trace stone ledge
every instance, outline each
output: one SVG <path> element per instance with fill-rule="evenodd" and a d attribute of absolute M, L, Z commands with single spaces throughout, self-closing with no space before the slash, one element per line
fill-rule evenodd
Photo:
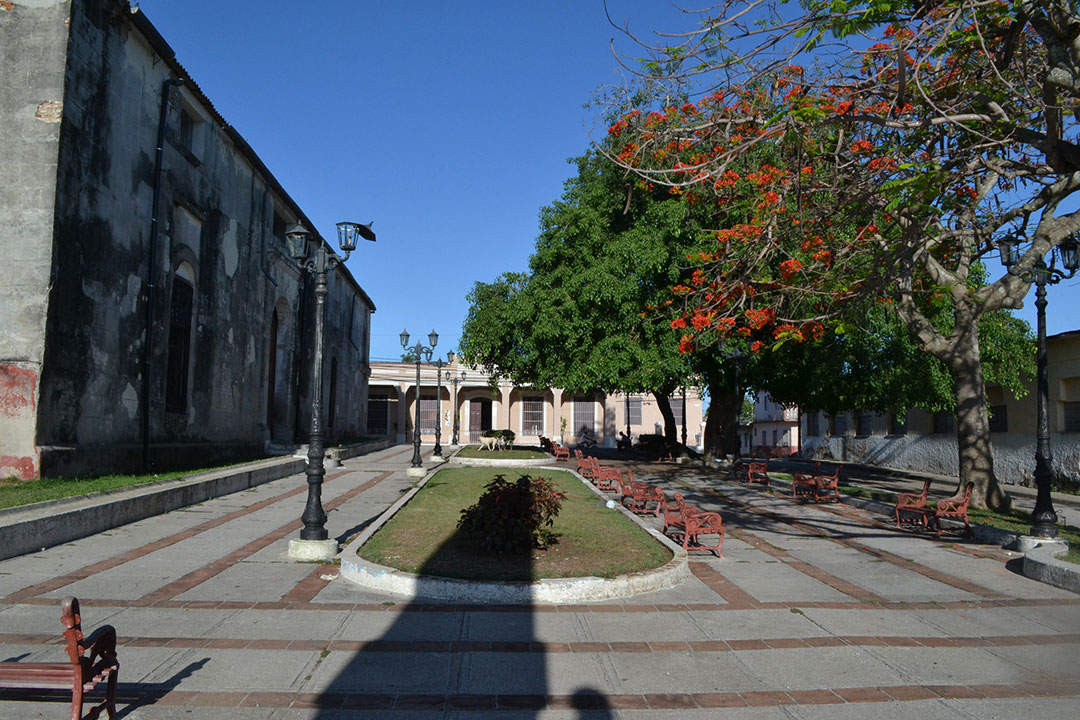
<path fill-rule="evenodd" d="M 552 457 L 525 459 L 506 459 L 484 458 L 463 458 L 458 455 L 454 455 L 448 460 L 451 464 L 464 466 L 479 467 L 537 467 L 550 466 L 554 461 Z M 559 468 L 551 465 L 551 469 L 565 470 L 565 468 Z"/>
<path fill-rule="evenodd" d="M 1058 556 L 1063 555 L 1067 552 L 1068 547 L 1056 542 L 1037 544 L 1025 554 L 1023 562 L 1023 574 L 1028 577 L 1075 593 L 1080 593 L 1080 564 L 1073 563 L 1058 559 Z"/>

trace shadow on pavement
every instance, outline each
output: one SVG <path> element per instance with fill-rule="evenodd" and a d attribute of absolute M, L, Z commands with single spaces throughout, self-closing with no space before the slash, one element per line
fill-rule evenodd
<path fill-rule="evenodd" d="M 417 599 L 403 607 L 387 610 L 393 619 L 377 639 L 364 642 L 353 654 L 332 653 L 322 662 L 339 664 L 324 668 L 333 676 L 318 688 L 314 703 L 321 708 L 314 717 L 324 720 L 358 717 L 356 711 L 454 711 L 514 710 L 513 718 L 537 717 L 551 702 L 544 643 L 538 639 L 535 624 L 537 609 L 532 605 L 465 604 Z M 580 717 L 611 718 L 610 705 L 601 691 L 583 686 L 560 703 L 582 711 Z M 419 574 L 436 574 L 431 570 L 442 567 L 460 535 L 453 536 L 430 556 Z M 531 556 L 513 556 L 513 572 L 531 575 Z"/>

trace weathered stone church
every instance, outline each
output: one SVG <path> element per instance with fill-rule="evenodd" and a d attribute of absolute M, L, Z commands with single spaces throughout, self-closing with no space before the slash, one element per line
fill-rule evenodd
<path fill-rule="evenodd" d="M 222 118 L 147 18 L 123 0 L 0 1 L 0 479 L 199 466 L 262 455 L 269 445 L 304 441 L 309 424 L 314 282 L 285 251 L 285 228 L 294 223 L 315 227 L 241 135 Z M 328 439 L 357 437 L 365 426 L 371 301 L 343 264 L 330 273 L 327 302 L 323 408 Z"/>

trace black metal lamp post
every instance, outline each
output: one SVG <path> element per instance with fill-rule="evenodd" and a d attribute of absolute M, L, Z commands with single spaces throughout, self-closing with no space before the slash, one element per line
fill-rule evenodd
<path fill-rule="evenodd" d="M 687 404 L 687 390 L 685 384 L 682 388 L 682 426 L 681 431 L 682 443 L 684 447 L 687 445 L 687 426 L 686 422 Z"/>
<path fill-rule="evenodd" d="M 1046 299 L 1046 286 L 1074 276 L 1080 266 L 1080 231 L 1072 235 L 1058 246 L 1056 254 L 1051 251 L 1051 262 L 1048 267 L 1041 256 L 1032 269 L 1014 272 L 1013 267 L 1018 261 L 1021 236 L 1012 233 L 999 242 L 1000 259 L 1010 273 L 1016 274 L 1026 282 L 1034 282 L 1036 288 L 1037 328 L 1038 341 L 1037 352 L 1037 442 L 1035 458 L 1036 465 L 1034 474 L 1037 490 L 1036 504 L 1032 516 L 1031 534 L 1035 537 L 1049 539 L 1057 537 L 1056 523 L 1058 518 L 1052 506 L 1051 489 L 1052 482 L 1048 403 L 1048 378 L 1045 319 Z M 1059 255 L 1066 272 L 1054 268 L 1055 255 Z"/>
<path fill-rule="evenodd" d="M 458 405 L 458 385 L 466 379 L 467 371 L 461 370 L 459 375 L 454 375 L 449 369 L 445 373 L 445 379 L 454 386 L 453 403 L 454 420 L 453 425 L 452 443 L 455 447 L 459 444 L 460 416 Z M 448 358 L 452 364 L 455 357 L 454 351 L 448 351 Z"/>
<path fill-rule="evenodd" d="M 438 334 L 433 330 L 428 337 L 431 346 L 424 346 L 419 340 L 413 348 L 408 348 L 409 336 L 408 330 L 403 330 L 399 337 L 402 347 L 412 352 L 415 358 L 416 366 L 416 388 L 414 426 L 414 451 L 411 463 L 412 468 L 421 468 L 422 464 L 420 448 L 421 441 L 420 426 L 420 400 L 421 378 L 421 363 L 430 360 L 434 348 L 437 344 Z"/>
<path fill-rule="evenodd" d="M 311 234 L 302 224 L 293 224 L 285 231 L 289 253 L 303 269 L 314 276 L 316 301 L 311 390 L 312 404 L 307 469 L 308 492 L 306 506 L 301 518 L 304 525 L 299 538 L 303 541 L 327 541 L 328 534 L 325 528 L 326 516 L 321 503 L 321 487 L 324 475 L 324 441 L 322 423 L 322 375 L 324 344 L 324 312 L 328 272 L 345 262 L 361 237 L 374 242 L 376 238 L 370 226 L 352 222 L 337 223 L 339 245 L 345 257 L 336 256 L 323 241 L 317 241 L 314 257 L 307 257 Z"/>
<path fill-rule="evenodd" d="M 446 366 L 446 362 L 440 358 L 430 363 L 436 367 L 437 392 L 436 395 L 436 416 L 435 439 L 435 445 L 433 451 L 433 456 L 442 457 L 441 434 L 441 392 L 442 368 Z"/>

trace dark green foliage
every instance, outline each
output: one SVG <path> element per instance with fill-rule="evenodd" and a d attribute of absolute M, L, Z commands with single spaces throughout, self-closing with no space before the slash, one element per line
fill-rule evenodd
<path fill-rule="evenodd" d="M 500 440 L 507 447 L 512 447 L 516 438 L 514 431 L 508 429 L 504 430 L 490 429 L 484 431 L 482 434 L 483 437 L 494 437 Z"/>
<path fill-rule="evenodd" d="M 544 548 L 556 542 L 556 536 L 550 529 L 561 508 L 563 494 L 555 491 L 549 479 L 523 476 L 512 483 L 500 474 L 485 486 L 485 491 L 476 504 L 460 512 L 462 516 L 458 524 L 460 531 L 481 550 L 498 553 L 527 554 L 534 548 Z"/>

